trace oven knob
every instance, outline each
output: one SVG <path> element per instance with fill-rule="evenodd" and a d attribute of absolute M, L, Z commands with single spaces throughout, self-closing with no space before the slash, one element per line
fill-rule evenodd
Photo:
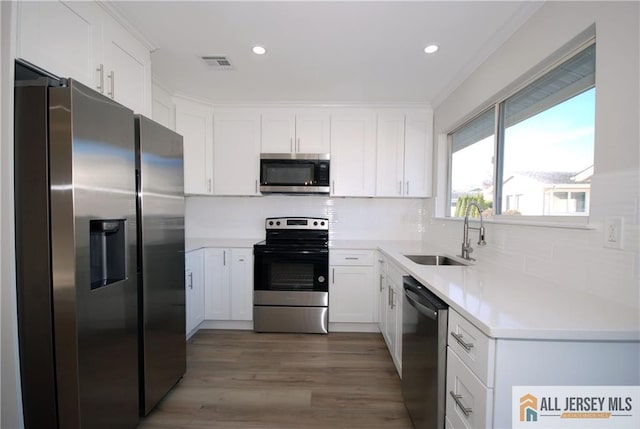
<path fill-rule="evenodd" d="M 323 220 L 321 223 L 321 226 L 324 226 L 325 224 L 325 223 Z"/>
<path fill-rule="evenodd" d="M 273 221 L 269 221 L 269 225 L 272 226 L 273 226 L 274 222 Z"/>
<path fill-rule="evenodd" d="M 318 224 L 318 222 L 316 221 L 314 221 L 314 226 L 317 226 Z"/>
<path fill-rule="evenodd" d="M 324 283 L 325 281 L 325 277 L 323 276 L 319 276 L 318 278 L 318 282 L 320 283 Z"/>
<path fill-rule="evenodd" d="M 282 223 L 279 221 L 277 221 L 276 224 L 278 226 Z"/>

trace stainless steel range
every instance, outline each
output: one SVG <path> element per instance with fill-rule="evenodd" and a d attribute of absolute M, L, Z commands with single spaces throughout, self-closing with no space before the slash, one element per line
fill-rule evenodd
<path fill-rule="evenodd" d="M 254 331 L 262 332 L 328 333 L 328 277 L 329 261 L 328 238 L 328 219 L 296 217 L 297 218 L 267 218 L 265 222 L 266 230 L 266 240 L 254 245 Z"/>

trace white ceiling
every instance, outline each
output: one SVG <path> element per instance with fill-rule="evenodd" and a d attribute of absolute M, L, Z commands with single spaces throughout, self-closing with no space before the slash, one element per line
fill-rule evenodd
<path fill-rule="evenodd" d="M 207 2 L 163 1 L 125 2 L 110 3 L 155 49 L 151 57 L 154 80 L 173 93 L 219 102 L 395 103 L 410 102 L 429 102 L 436 105 L 476 67 L 517 29 L 542 3 L 531 1 L 386 1 L 291 1 L 281 2 L 211 1 Z M 220 71 L 209 69 L 200 58 L 205 55 L 225 55 L 232 63 L 234 70 Z M 428 43 L 437 43 L 441 49 L 434 55 L 426 55 L 422 50 Z M 250 50 L 257 43 L 267 48 L 267 55 L 256 56 Z"/>

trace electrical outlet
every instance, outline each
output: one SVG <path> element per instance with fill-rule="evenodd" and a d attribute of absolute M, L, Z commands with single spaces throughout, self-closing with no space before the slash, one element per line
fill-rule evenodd
<path fill-rule="evenodd" d="M 604 247 L 618 249 L 623 249 L 623 218 L 619 217 L 605 217 L 604 234 Z"/>

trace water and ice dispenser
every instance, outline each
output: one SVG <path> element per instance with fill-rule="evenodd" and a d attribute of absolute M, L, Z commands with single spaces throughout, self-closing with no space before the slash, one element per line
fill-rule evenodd
<path fill-rule="evenodd" d="M 90 257 L 91 289 L 96 289 L 126 279 L 126 239 L 125 235 L 126 225 L 126 220 L 90 220 Z"/>

